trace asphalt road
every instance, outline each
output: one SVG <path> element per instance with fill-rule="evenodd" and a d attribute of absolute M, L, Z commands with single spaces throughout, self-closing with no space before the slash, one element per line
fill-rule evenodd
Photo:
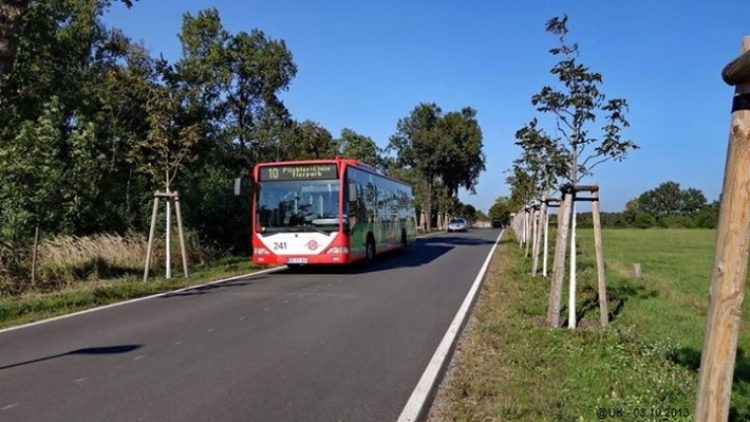
<path fill-rule="evenodd" d="M 302 273 L 281 271 L 203 287 L 7 332 L 0 333 L 0 421 L 225 421 L 385 421 L 396 420 L 470 287 L 500 231 L 487 229 L 458 234 L 443 234 L 422 239 L 405 253 L 384 257 L 369 267 L 350 270 L 325 269 Z"/>

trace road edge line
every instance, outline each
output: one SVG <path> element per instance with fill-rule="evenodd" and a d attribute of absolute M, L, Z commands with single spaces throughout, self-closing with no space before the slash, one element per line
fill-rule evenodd
<path fill-rule="evenodd" d="M 266 269 L 235 276 L 191 286 L 185 287 L 178 289 L 126 300 L 70 313 L 31 322 L 16 326 L 8 327 L 0 329 L 0 334 L 33 326 L 47 323 L 80 315 L 129 304 L 177 293 L 189 290 L 217 284 L 243 278 L 275 272 L 286 269 L 286 265 L 274 268 Z"/>
<path fill-rule="evenodd" d="M 426 416 L 427 404 L 439 382 L 438 381 L 451 357 L 454 347 L 463 328 L 473 304 L 479 292 L 479 288 L 488 270 L 491 261 L 504 233 L 504 228 L 497 238 L 469 291 L 433 355 L 415 388 L 397 420 L 399 422 L 415 422 Z"/>

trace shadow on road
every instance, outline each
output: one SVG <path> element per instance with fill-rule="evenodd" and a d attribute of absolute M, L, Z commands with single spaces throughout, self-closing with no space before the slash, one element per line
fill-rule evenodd
<path fill-rule="evenodd" d="M 438 244 L 461 245 L 494 245 L 496 241 L 495 239 L 481 239 L 451 235 L 447 236 L 432 237 L 419 240 L 426 244 Z"/>
<path fill-rule="evenodd" d="M 59 358 L 67 356 L 82 355 L 106 355 L 127 353 L 138 349 L 142 347 L 142 345 L 120 345 L 118 346 L 96 347 L 79 349 L 68 352 L 21 362 L 0 366 L 0 370 L 8 369 L 40 362 Z"/>
<path fill-rule="evenodd" d="M 214 292 L 220 289 L 245 286 L 253 284 L 253 282 L 243 279 L 236 280 L 191 288 L 176 292 L 168 293 L 158 297 L 161 299 L 201 295 Z M 264 278 L 263 276 L 259 277 L 254 277 L 253 280 L 258 280 Z"/>
<path fill-rule="evenodd" d="M 361 274 L 382 271 L 399 268 L 417 267 L 428 264 L 458 246 L 494 245 L 497 240 L 480 239 L 456 235 L 440 235 L 418 239 L 416 244 L 402 251 L 394 251 L 378 256 L 374 262 L 369 265 L 355 264 L 348 266 L 314 266 L 289 269 L 276 274 Z"/>
<path fill-rule="evenodd" d="M 296 268 L 291 268 L 275 274 L 360 274 L 388 270 L 397 268 L 418 267 L 429 263 L 453 249 L 453 246 L 441 245 L 432 245 L 419 243 L 410 247 L 403 251 L 399 250 L 386 253 L 378 256 L 371 264 L 357 263 L 350 265 L 339 266 L 333 265 L 312 266 Z"/>

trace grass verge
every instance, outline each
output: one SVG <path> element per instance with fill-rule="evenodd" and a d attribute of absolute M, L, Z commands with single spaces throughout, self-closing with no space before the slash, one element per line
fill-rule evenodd
<path fill-rule="evenodd" d="M 191 277 L 187 279 L 182 278 L 180 272 L 175 273 L 174 278 L 167 280 L 163 278 L 155 277 L 144 283 L 141 276 L 132 275 L 114 279 L 79 282 L 61 290 L 47 293 L 31 292 L 18 296 L 0 298 L 0 328 L 18 325 L 108 304 L 201 284 L 214 280 L 243 274 L 259 269 L 246 257 L 233 257 L 223 259 L 211 264 L 200 266 L 192 270 Z"/>
<path fill-rule="evenodd" d="M 608 294 L 611 324 L 606 330 L 597 327 L 596 282 L 591 231 L 581 230 L 579 238 L 579 289 L 577 313 L 583 326 L 575 331 L 543 327 L 549 291 L 549 279 L 529 277 L 530 260 L 524 259 L 516 243 L 506 236 L 497 252 L 466 333 L 461 339 L 451 368 L 439 392 L 430 420 L 471 421 L 519 420 L 575 421 L 608 419 L 617 420 L 691 420 L 694 408 L 700 354 L 703 337 L 715 233 L 708 230 L 609 230 L 604 232 L 605 253 L 607 258 Z M 750 347 L 750 325 L 744 321 L 740 338 L 730 420 L 750 420 L 750 363 L 743 352 Z M 645 276 L 638 281 L 632 277 L 632 263 L 642 263 Z M 742 319 L 750 319 L 747 308 Z"/>

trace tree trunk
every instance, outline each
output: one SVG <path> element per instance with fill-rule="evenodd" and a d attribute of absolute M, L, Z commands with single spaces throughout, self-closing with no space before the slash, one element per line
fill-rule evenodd
<path fill-rule="evenodd" d="M 38 255 L 38 250 L 40 230 L 38 221 L 35 226 L 35 231 L 33 247 L 32 258 L 31 283 L 32 289 L 36 288 L 37 259 Z"/>
<path fill-rule="evenodd" d="M 30 2 L 29 0 L 4 0 L 0 4 L 0 105 L 3 101 L 1 96 L 5 95 L 7 83 L 14 66 L 17 55 L 20 36 L 24 25 L 26 12 Z"/>
<path fill-rule="evenodd" d="M 426 184 L 426 191 L 425 208 L 427 219 L 427 231 L 430 231 L 432 227 L 431 221 L 432 211 L 432 198 L 433 182 L 429 177 Z"/>
<path fill-rule="evenodd" d="M 570 210 L 572 203 L 572 194 L 564 192 L 562 201 L 558 210 L 557 239 L 555 246 L 555 252 L 553 260 L 553 268 L 551 289 L 548 306 L 547 322 L 550 327 L 559 328 L 559 323 L 563 283 L 565 268 L 565 258 L 567 246 L 567 241 L 569 232 Z"/>

